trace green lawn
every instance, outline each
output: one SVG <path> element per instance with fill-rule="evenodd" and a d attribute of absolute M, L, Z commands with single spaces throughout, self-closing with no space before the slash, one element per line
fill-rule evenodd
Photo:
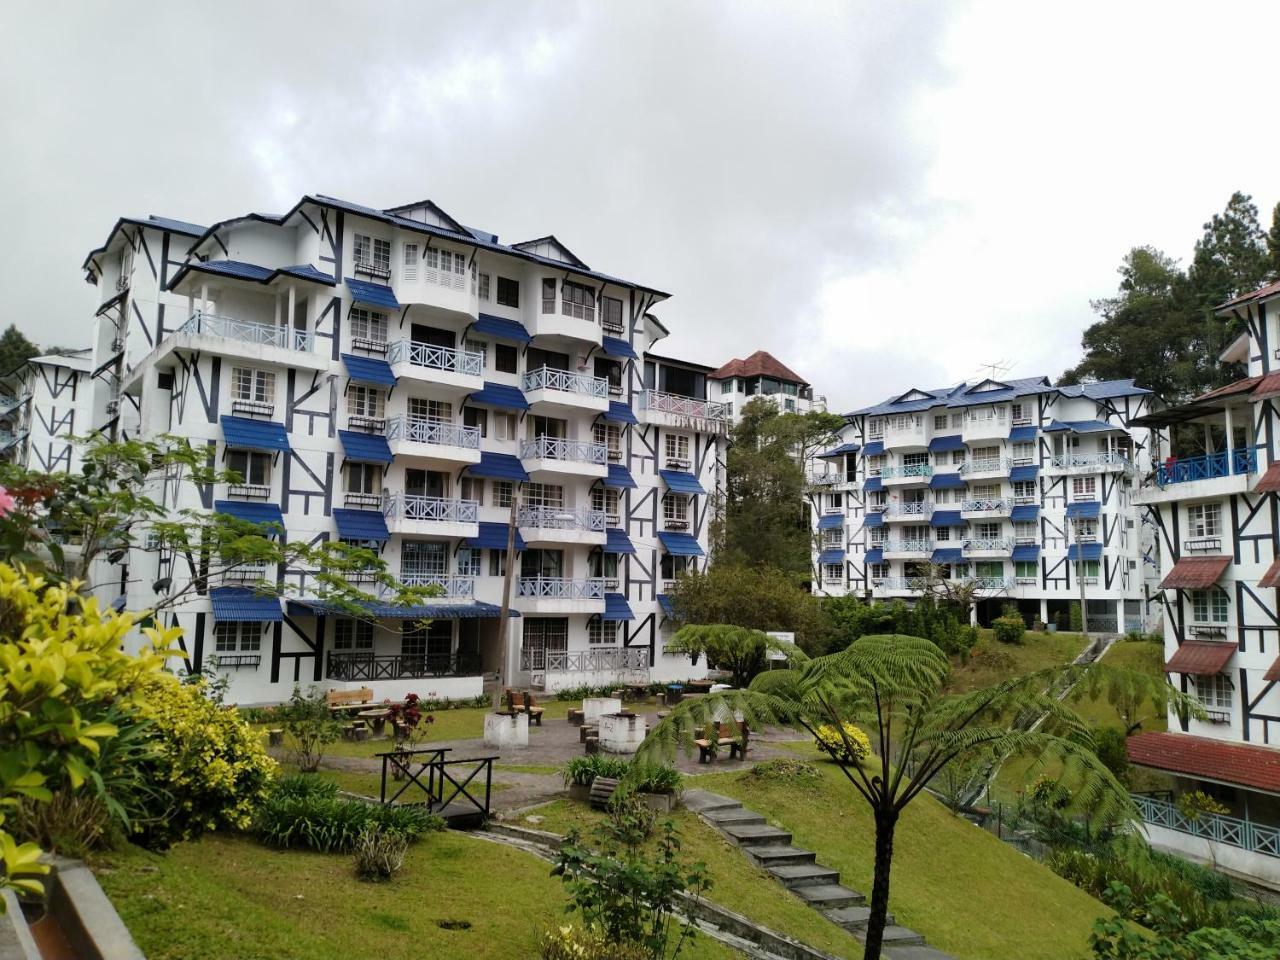
<path fill-rule="evenodd" d="M 1023 644 L 1006 644 L 995 640 L 991 630 L 981 630 L 978 641 L 971 652 L 967 663 L 962 664 L 956 659 L 948 689 L 954 692 L 967 692 L 992 686 L 1002 680 L 1069 663 L 1085 648 L 1083 635 L 1072 633 L 1038 633 L 1027 630 Z"/>

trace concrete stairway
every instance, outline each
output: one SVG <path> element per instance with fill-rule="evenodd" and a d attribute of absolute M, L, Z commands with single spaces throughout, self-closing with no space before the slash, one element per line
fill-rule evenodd
<path fill-rule="evenodd" d="M 840 884 L 838 872 L 818 863 L 814 852 L 794 846 L 790 832 L 769 825 L 763 816 L 745 808 L 738 800 L 701 790 L 687 790 L 683 796 L 683 804 L 741 848 L 749 858 L 807 904 L 859 939 L 864 940 L 870 909 L 861 893 Z M 952 960 L 948 955 L 928 947 L 920 934 L 896 924 L 890 914 L 884 933 L 882 955 L 890 960 Z"/>

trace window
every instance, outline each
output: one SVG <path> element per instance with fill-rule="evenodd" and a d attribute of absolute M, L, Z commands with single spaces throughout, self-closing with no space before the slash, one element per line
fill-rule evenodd
<path fill-rule="evenodd" d="M 1024 422 L 1028 419 L 1025 412 L 1024 404 L 1020 403 L 1013 403 L 1011 406 L 1011 415 L 1014 423 Z"/>
<path fill-rule="evenodd" d="M 1032 521 L 1019 521 L 1014 524 L 1014 534 L 1015 540 L 1019 543 L 1034 543 L 1037 538 L 1037 534 L 1036 523 Z"/>
<path fill-rule="evenodd" d="M 1233 691 L 1230 679 L 1224 674 L 1220 673 L 1215 675 L 1197 676 L 1195 680 L 1197 698 L 1207 710 L 1218 711 L 1230 711 L 1233 703 Z"/>
<path fill-rule="evenodd" d="M 255 652 L 260 650 L 262 627 L 261 623 L 248 621 L 215 621 L 214 628 L 215 651 L 220 653 Z"/>
<path fill-rule="evenodd" d="M 271 455 L 261 451 L 229 450 L 226 457 L 226 464 L 229 471 L 240 476 L 240 484 L 263 487 L 269 487 L 271 482 Z"/>
<path fill-rule="evenodd" d="M 429 541 L 409 541 L 402 542 L 401 561 L 401 577 L 438 577 L 447 573 L 448 546 L 444 543 Z"/>
<path fill-rule="evenodd" d="M 462 576 L 481 576 L 481 551 L 477 549 L 464 547 L 459 549 L 457 553 L 457 573 Z"/>
<path fill-rule="evenodd" d="M 619 554 L 592 552 L 589 556 L 589 566 L 590 576 L 613 581 L 618 581 Z"/>
<path fill-rule="evenodd" d="M 996 483 L 988 483 L 984 484 L 974 484 L 969 487 L 969 499 L 995 499 L 999 497 L 1000 493 L 1000 484 Z"/>
<path fill-rule="evenodd" d="M 480 354 L 482 358 L 481 363 L 482 370 L 488 366 L 488 346 L 487 342 L 470 339 L 464 340 L 464 351 L 472 353 Z"/>
<path fill-rule="evenodd" d="M 520 281 L 499 276 L 497 280 L 496 299 L 497 304 L 518 308 L 520 306 L 519 297 Z"/>
<path fill-rule="evenodd" d="M 351 384 L 348 389 L 347 396 L 347 410 L 349 418 L 363 418 L 373 420 L 383 419 L 385 408 L 385 394 L 381 389 L 355 384 Z"/>
<path fill-rule="evenodd" d="M 496 372 L 500 372 L 514 374 L 518 372 L 518 352 L 516 348 L 505 344 L 494 344 L 494 368 Z"/>
<path fill-rule="evenodd" d="M 482 301 L 488 302 L 491 298 L 491 275 L 487 273 L 482 272 L 478 274 L 477 283 L 477 297 Z"/>
<path fill-rule="evenodd" d="M 967 453 L 963 450 L 951 451 L 951 465 L 959 465 L 964 463 L 967 458 Z"/>
<path fill-rule="evenodd" d="M 551 278 L 547 278 L 542 281 L 542 313 L 547 314 L 554 313 L 556 305 L 556 281 Z"/>
<path fill-rule="evenodd" d="M 259 412 L 270 414 L 274 407 L 275 372 L 250 368 L 237 367 L 232 370 L 232 390 L 233 410 L 239 405 L 241 409 L 249 408 Z"/>
<path fill-rule="evenodd" d="M 601 306 L 601 320 L 602 326 L 607 333 L 621 334 L 625 332 L 625 327 L 623 319 L 623 302 L 619 299 L 608 297 L 602 297 Z"/>
<path fill-rule="evenodd" d="M 477 428 L 481 437 L 487 437 L 488 415 L 488 411 L 472 407 L 466 407 L 463 412 L 463 421 L 464 425 Z"/>
<path fill-rule="evenodd" d="M 1034 502 L 1036 499 L 1036 485 L 1034 481 L 1019 481 L 1012 484 L 1014 498 L 1016 502 Z"/>
<path fill-rule="evenodd" d="M 1188 533 L 1190 537 L 1216 537 L 1221 535 L 1221 525 L 1220 521 L 1221 509 L 1220 503 L 1190 505 L 1187 509 L 1188 523 Z"/>
<path fill-rule="evenodd" d="M 411 417 L 424 418 L 439 422 L 453 422 L 452 403 L 433 399 L 409 398 L 409 413 Z"/>
<path fill-rule="evenodd" d="M 587 286 L 569 281 L 561 281 L 561 313 L 576 318 L 594 322 L 595 318 L 595 291 Z M 546 290 L 544 280 L 544 314 Z M 553 292 L 555 280 L 551 281 Z"/>
<path fill-rule="evenodd" d="M 951 540 L 952 530 L 950 527 L 939 527 L 934 529 L 934 539 L 937 541 L 947 541 Z"/>
<path fill-rule="evenodd" d="M 358 307 L 352 307 L 349 316 L 349 323 L 353 343 L 360 341 L 378 344 L 386 344 L 388 328 L 386 315 L 381 313 Z"/>
<path fill-rule="evenodd" d="M 347 464 L 345 472 L 347 492 L 374 495 L 379 494 L 381 489 L 382 475 L 382 467 L 377 464 L 351 462 Z"/>
<path fill-rule="evenodd" d="M 1015 462 L 1022 464 L 1028 464 L 1034 462 L 1035 452 L 1035 447 L 1034 443 L 1026 442 L 1019 442 L 1012 445 L 1012 456 Z"/>
<path fill-rule="evenodd" d="M 975 536 L 979 539 L 996 539 L 1000 537 L 1001 527 L 1001 523 L 985 522 L 975 524 Z"/>
<path fill-rule="evenodd" d="M 590 645 L 617 644 L 618 621 L 606 621 L 599 619 L 594 619 L 588 623 L 588 641 Z"/>
<path fill-rule="evenodd" d="M 975 575 L 980 578 L 1001 578 L 1005 575 L 1002 561 L 979 561 L 974 564 L 975 568 Z"/>
<path fill-rule="evenodd" d="M 493 417 L 495 438 L 499 440 L 517 440 L 518 428 L 518 420 L 515 414 L 503 412 L 494 412 Z"/>
<path fill-rule="evenodd" d="M 418 277 L 418 269 L 420 258 L 420 245 L 416 243 L 403 243 L 402 248 L 402 262 L 401 279 L 407 281 L 416 281 Z"/>
<path fill-rule="evenodd" d="M 616 424 L 596 423 L 593 427 L 593 439 L 595 443 L 603 444 L 607 447 L 608 460 L 621 460 L 620 437 L 620 427 Z"/>
<path fill-rule="evenodd" d="M 465 501 L 473 501 L 480 505 L 484 505 L 484 490 L 485 482 L 483 478 L 463 477 L 460 482 L 460 498 Z"/>
<path fill-rule="evenodd" d="M 522 655 L 528 659 L 530 669 L 545 669 L 547 665 L 546 658 L 548 653 L 563 653 L 567 648 L 568 624 L 567 618 L 523 617 L 523 630 Z"/>
<path fill-rule="evenodd" d="M 673 434 L 667 433 L 664 439 L 665 456 L 667 461 L 677 460 L 689 463 L 690 444 L 688 435 Z"/>
<path fill-rule="evenodd" d="M 1072 489 L 1073 499 L 1080 500 L 1091 500 L 1096 498 L 1094 477 L 1074 477 L 1072 480 Z"/>
<path fill-rule="evenodd" d="M 842 529 L 835 528 L 823 530 L 823 538 L 822 542 L 825 547 L 838 547 L 843 546 L 843 539 L 844 533 Z"/>
<path fill-rule="evenodd" d="M 1226 593 L 1219 589 L 1191 590 L 1191 597 L 1193 620 L 1198 623 L 1225 624 L 1228 619 L 1228 598 Z"/>
<path fill-rule="evenodd" d="M 843 579 L 843 564 L 823 564 L 823 578 L 827 581 L 839 581 Z"/>
<path fill-rule="evenodd" d="M 1082 562 L 1077 561 L 1074 565 L 1077 577 L 1083 578 L 1087 581 L 1092 580 L 1096 581 L 1100 574 L 1100 561 L 1096 560 L 1087 560 Z"/>
<path fill-rule="evenodd" d="M 370 621 L 357 620 L 350 618 L 337 618 L 334 623 L 334 650 L 370 650 L 374 647 L 373 636 L 373 625 Z"/>
<path fill-rule="evenodd" d="M 843 494 L 839 493 L 827 494 L 827 511 L 843 511 Z"/>
<path fill-rule="evenodd" d="M 953 429 L 957 429 L 962 427 L 964 418 L 962 413 L 953 413 L 950 417 L 950 427 Z"/>
<path fill-rule="evenodd" d="M 1038 565 L 1036 561 L 1017 561 L 1015 564 L 1015 577 L 1019 580 L 1027 580 L 1036 581 L 1038 574 Z"/>
<path fill-rule="evenodd" d="M 489 550 L 489 576 L 494 577 L 498 577 L 505 576 L 506 568 L 506 556 L 505 551 L 493 549 Z"/>
<path fill-rule="evenodd" d="M 688 498 L 682 495 L 668 493 L 663 496 L 662 506 L 665 525 L 669 528 L 675 527 L 688 528 Z M 835 531 L 838 535 L 841 531 Z"/>
<path fill-rule="evenodd" d="M 935 415 L 933 419 L 933 426 L 935 430 L 942 430 L 947 428 L 948 420 L 947 415 L 943 414 L 941 415 Z"/>
<path fill-rule="evenodd" d="M 1097 538 L 1097 521 L 1090 518 L 1078 518 L 1073 521 L 1074 526 L 1071 532 L 1073 540 L 1077 538 L 1083 542 L 1094 542 Z"/>
<path fill-rule="evenodd" d="M 720 391 L 722 395 L 729 394 L 734 392 L 733 386 L 734 380 L 730 379 L 721 382 Z"/>
<path fill-rule="evenodd" d="M 425 251 L 426 279 L 454 289 L 463 289 L 467 270 L 465 254 L 430 247 Z"/>
<path fill-rule="evenodd" d="M 531 482 L 525 485 L 525 504 L 531 507 L 560 508 L 564 507 L 564 489 L 561 485 Z"/>
<path fill-rule="evenodd" d="M 493 497 L 493 506 L 500 507 L 510 507 L 513 494 L 513 485 L 511 481 L 497 481 L 495 480 L 492 487 Z"/>
<path fill-rule="evenodd" d="M 889 565 L 885 563 L 877 563 L 871 565 L 871 576 L 873 580 L 882 580 L 888 577 L 889 573 Z"/>
<path fill-rule="evenodd" d="M 367 235 L 355 233 L 354 262 L 356 271 L 381 276 L 390 276 L 390 262 L 391 246 L 389 241 L 370 237 Z"/>
<path fill-rule="evenodd" d="M 619 507 L 619 490 L 607 488 L 597 486 L 591 490 L 592 509 L 604 513 L 610 525 L 615 525 L 620 522 Z"/>

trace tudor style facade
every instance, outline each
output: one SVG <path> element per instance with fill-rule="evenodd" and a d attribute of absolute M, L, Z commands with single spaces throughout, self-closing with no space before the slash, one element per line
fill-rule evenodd
<path fill-rule="evenodd" d="M 252 214 L 205 227 L 164 218 L 122 219 L 84 265 L 96 295 L 93 427 L 116 436 L 177 434 L 207 448 L 211 462 L 240 474 L 243 482 L 208 490 L 168 477 L 160 485 L 167 502 L 281 524 L 290 539 L 372 542 L 400 579 L 442 591 L 425 609 L 397 610 L 371 597 L 372 623 L 332 616 L 312 595 L 312 570 L 246 571 L 164 614 L 182 626 L 193 666 L 227 674 L 231 699 L 246 703 L 285 699 L 296 682 L 334 688 L 372 686 L 378 699 L 414 691 L 425 697 L 473 697 L 499 665 L 498 617 L 512 500 L 518 503 L 507 677 L 543 687 L 687 677 L 705 669 L 662 650 L 671 628 L 662 592 L 680 571 L 706 564 L 708 527 L 720 478 L 727 413 L 706 397 L 706 368 L 657 355 L 650 348 L 668 333 L 651 311 L 667 294 L 593 271 L 553 236 L 505 246 L 492 234 L 465 227 L 428 200 L 382 211 L 323 196 L 306 196 L 283 216 Z M 108 565 L 94 581 L 101 598 L 143 610 L 186 585 L 184 565 L 159 544 Z M 284 603 L 252 593 L 257 578 L 288 585 Z"/>
<path fill-rule="evenodd" d="M 80 467 L 80 455 L 71 437 L 90 432 L 92 392 L 89 375 L 92 359 L 88 350 L 62 355 L 36 356 L 6 375 L 0 388 L 0 456 L 35 470 L 47 472 L 74 472 Z"/>
<path fill-rule="evenodd" d="M 758 350 L 743 359 L 731 360 L 709 374 L 710 394 L 714 400 L 725 405 L 734 423 L 740 419 L 743 406 L 752 399 L 762 398 L 774 403 L 780 413 L 805 413 L 825 410 L 825 398 L 814 396 L 812 385 L 766 351 Z"/>
<path fill-rule="evenodd" d="M 818 594 L 910 599 L 923 591 L 922 577 L 931 569 L 978 584 L 977 616 L 985 624 L 1012 601 L 1028 619 L 1064 620 L 1084 578 L 1089 629 L 1104 633 L 1143 628 L 1149 617 L 1144 602 L 1144 578 L 1155 573 L 1148 540 L 1134 498 L 1139 478 L 1150 462 L 1146 430 L 1127 427 L 1128 421 L 1150 410 L 1151 394 L 1127 381 L 1055 387 L 1044 377 L 1006 381 L 989 380 L 937 390 L 912 390 L 850 414 L 838 445 L 817 457 L 809 475 L 814 536 L 813 585 Z"/>

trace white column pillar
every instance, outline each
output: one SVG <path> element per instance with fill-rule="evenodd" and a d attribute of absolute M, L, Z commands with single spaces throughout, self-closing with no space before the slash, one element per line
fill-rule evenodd
<path fill-rule="evenodd" d="M 284 325 L 292 328 L 295 309 L 296 299 L 296 287 L 291 285 L 288 290 L 288 309 L 286 321 Z"/>
<path fill-rule="evenodd" d="M 281 296 L 277 293 L 274 297 L 274 323 L 277 327 L 281 325 Z"/>
<path fill-rule="evenodd" d="M 1039 602 L 1039 617 L 1041 621 L 1047 625 L 1049 621 L 1047 598 L 1041 598 Z"/>
<path fill-rule="evenodd" d="M 207 283 L 202 283 L 200 288 L 201 294 L 201 313 L 208 313 L 210 308 L 209 306 L 208 289 Z"/>
<path fill-rule="evenodd" d="M 1233 447 L 1233 420 L 1231 407 L 1227 406 L 1224 411 L 1224 420 L 1226 437 L 1227 472 L 1232 473 L 1236 472 L 1234 466 L 1232 453 Z"/>

